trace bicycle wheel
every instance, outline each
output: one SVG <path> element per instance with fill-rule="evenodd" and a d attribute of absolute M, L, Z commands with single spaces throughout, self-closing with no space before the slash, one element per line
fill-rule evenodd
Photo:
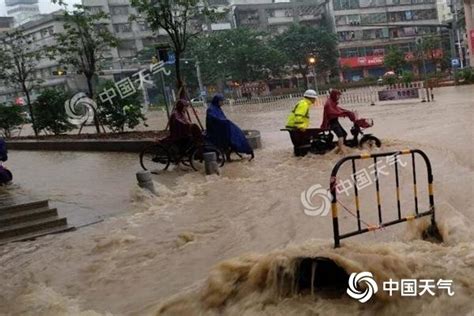
<path fill-rule="evenodd" d="M 192 168 L 196 171 L 201 171 L 205 169 L 204 164 L 204 153 L 213 152 L 216 154 L 217 162 L 219 167 L 222 167 L 225 163 L 225 156 L 223 152 L 218 148 L 214 146 L 210 145 L 203 145 L 195 148 L 192 152 L 190 158 L 190 163 Z"/>
<path fill-rule="evenodd" d="M 167 149 L 162 145 L 158 144 L 154 144 L 145 148 L 140 154 L 140 163 L 142 168 L 149 171 L 154 174 L 156 174 L 161 171 L 166 170 L 169 166 L 171 162 L 171 158 L 169 153 Z"/>

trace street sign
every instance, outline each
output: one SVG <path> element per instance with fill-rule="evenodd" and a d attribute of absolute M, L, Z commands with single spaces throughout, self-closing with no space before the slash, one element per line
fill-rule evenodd
<path fill-rule="evenodd" d="M 168 51 L 168 62 L 167 60 L 166 64 L 174 64 L 176 60 L 176 59 L 175 55 L 173 51 Z"/>
<path fill-rule="evenodd" d="M 458 67 L 460 66 L 460 62 L 458 58 L 453 58 L 451 61 L 451 65 L 454 67 Z"/>

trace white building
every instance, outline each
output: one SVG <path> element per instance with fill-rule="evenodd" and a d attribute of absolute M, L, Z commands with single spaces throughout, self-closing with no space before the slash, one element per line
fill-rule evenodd
<path fill-rule="evenodd" d="M 40 13 L 38 4 L 38 0 L 5 0 L 7 15 L 14 18 L 15 26 L 18 26 L 28 21 L 35 19 Z"/>
<path fill-rule="evenodd" d="M 38 62 L 34 75 L 36 79 L 41 80 L 40 88 L 51 87 L 59 88 L 72 91 L 85 90 L 87 86 L 82 75 L 78 75 L 67 65 L 60 65 L 57 60 L 52 60 L 46 57 Z M 34 20 L 26 23 L 20 26 L 26 36 L 30 36 L 32 42 L 31 46 L 40 48 L 46 46 L 52 46 L 56 43 L 53 35 L 64 31 L 63 26 L 63 22 L 56 18 L 64 13 L 61 11 L 57 11 L 52 13 L 39 16 Z M 0 87 L 0 102 L 8 102 L 14 100 L 19 97 L 23 97 L 20 90 L 3 84 Z M 32 98 L 35 98 L 39 91 L 33 91 Z"/>

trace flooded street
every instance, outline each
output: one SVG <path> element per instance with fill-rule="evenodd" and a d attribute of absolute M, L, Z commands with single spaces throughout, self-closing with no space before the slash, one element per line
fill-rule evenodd
<path fill-rule="evenodd" d="M 273 109 L 266 105 L 264 111 L 254 111 L 249 108 L 226 109 L 228 116 L 246 129 L 258 129 L 262 132 L 263 149 L 256 151 L 256 160 L 235 162 L 225 165 L 220 176 L 205 176 L 199 173 L 177 170 L 155 176 L 159 197 L 151 196 L 135 187 L 135 172 L 139 170 L 138 155 L 110 153 L 11 152 L 7 166 L 14 172 L 15 185 L 7 189 L 12 194 L 49 198 L 75 223 L 80 224 L 104 218 L 103 222 L 65 234 L 41 238 L 35 241 L 0 246 L 0 315 L 141 315 L 148 314 L 181 315 L 258 315 L 377 314 L 390 315 L 403 310 L 405 314 L 438 315 L 456 314 L 467 315 L 474 311 L 474 238 L 473 157 L 474 90 L 472 86 L 437 88 L 434 103 L 411 103 L 348 107 L 357 110 L 360 116 L 374 119 L 375 126 L 368 131 L 383 139 L 382 151 L 420 148 L 428 154 L 433 166 L 437 218 L 445 243 L 438 245 L 419 240 L 420 230 L 414 223 L 399 225 L 345 240 L 341 249 L 333 250 L 331 216 L 308 217 L 303 211 L 301 193 L 317 183 L 328 188 L 331 169 L 341 157 L 332 153 L 322 156 L 293 157 L 289 134 L 280 131 L 293 104 Z M 291 275 L 294 271 L 294 258 L 315 256 L 331 258 L 348 272 L 372 271 L 379 281 L 394 278 L 441 278 L 454 280 L 456 294 L 452 298 L 446 295 L 418 298 L 386 297 L 380 292 L 374 301 L 364 306 L 348 297 L 330 299 L 316 295 L 282 296 L 274 291 L 283 287 L 275 280 L 276 271 L 281 268 Z M 404 217 L 413 214 L 411 169 L 401 170 L 401 194 L 408 202 L 404 206 Z M 382 179 L 381 193 L 386 214 L 395 214 L 393 203 L 393 173 Z M 374 223 L 376 208 L 372 187 L 361 194 L 362 216 L 369 223 Z M 427 211 L 426 174 L 419 164 L 420 207 Z M 354 217 L 340 210 L 341 228 L 354 227 Z M 313 126 L 319 126 L 322 116 L 322 106 L 311 111 Z M 163 119 L 151 112 L 150 126 L 161 126 Z M 343 169 L 340 177 L 349 176 L 350 170 Z M 342 201 L 350 205 L 350 198 L 342 196 Z M 350 122 L 342 122 L 348 131 Z"/>

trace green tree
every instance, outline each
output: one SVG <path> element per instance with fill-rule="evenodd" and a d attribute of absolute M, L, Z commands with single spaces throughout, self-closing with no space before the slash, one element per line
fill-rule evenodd
<path fill-rule="evenodd" d="M 191 51 L 192 56 L 200 62 L 204 81 L 208 83 L 212 83 L 220 81 L 231 80 L 237 81 L 241 83 L 267 79 L 271 76 L 275 77 L 280 75 L 284 65 L 285 59 L 284 55 L 278 50 L 272 47 L 266 42 L 264 33 L 244 28 L 240 28 L 213 33 L 208 36 L 194 40 Z"/>
<path fill-rule="evenodd" d="M 99 99 L 97 101 L 98 109 L 98 113 L 101 122 L 111 129 L 114 132 L 123 132 L 126 128 L 133 129 L 141 123 L 146 121 L 146 118 L 142 112 L 141 98 L 139 93 L 135 93 L 125 98 L 117 98 L 113 99 L 113 103 L 109 102 L 103 102 Z M 106 90 L 114 87 L 115 85 L 113 81 L 106 81 L 100 86 L 100 90 Z"/>
<path fill-rule="evenodd" d="M 69 93 L 61 90 L 51 89 L 45 89 L 37 98 L 34 103 L 34 111 L 37 122 L 37 127 L 39 131 L 44 130 L 52 133 L 56 135 L 62 134 L 75 128 L 69 121 L 65 109 L 65 103 L 70 97 Z"/>
<path fill-rule="evenodd" d="M 189 40 L 203 32 L 202 26 L 204 22 L 214 20 L 221 16 L 217 11 L 215 7 L 207 5 L 207 1 L 191 0 L 131 0 L 132 6 L 136 8 L 142 19 L 149 24 L 150 28 L 158 35 L 159 30 L 163 30 L 167 33 L 176 57 L 175 68 L 178 91 L 183 85 L 183 81 L 180 61 L 188 46 Z M 138 17 L 131 17 L 137 21 Z"/>
<path fill-rule="evenodd" d="M 59 19 L 64 22 L 64 32 L 55 34 L 57 44 L 51 50 L 62 65 L 72 65 L 75 71 L 84 75 L 87 81 L 89 98 L 94 98 L 94 86 L 97 81 L 97 72 L 99 71 L 100 61 L 104 59 L 105 53 L 109 51 L 111 47 L 117 46 L 118 41 L 108 29 L 105 25 L 101 24 L 104 19 L 109 18 L 107 14 L 101 11 L 96 13 L 91 13 L 87 9 L 80 5 L 75 5 L 72 12 L 65 11 L 63 15 Z M 97 133 L 100 133 L 99 122 L 95 119 Z"/>
<path fill-rule="evenodd" d="M 43 50 L 33 45 L 31 36 L 23 33 L 22 29 L 19 28 L 11 32 L 7 32 L 1 39 L 0 54 L 0 78 L 6 85 L 19 90 L 26 96 L 26 103 L 31 114 L 31 119 L 32 125 L 35 135 L 39 135 L 32 107 L 31 96 L 31 91 L 41 82 L 35 76 L 36 67 L 44 52 Z"/>
<path fill-rule="evenodd" d="M 316 70 L 318 74 L 322 74 L 326 78 L 331 74 L 335 75 L 338 67 L 338 62 L 337 39 L 334 34 L 329 31 L 324 27 L 318 28 L 302 25 L 294 24 L 285 32 L 275 37 L 273 41 L 273 46 L 284 53 L 286 57 L 286 64 L 290 67 L 296 67 L 296 71 L 305 78 L 305 83 L 307 82 L 306 78 L 311 66 L 309 64 L 307 59 L 311 56 L 315 56 L 317 60 L 316 65 Z"/>
<path fill-rule="evenodd" d="M 384 65 L 398 74 L 402 72 L 404 67 L 407 63 L 405 56 L 401 50 L 396 47 L 390 47 L 387 53 L 384 57 Z"/>
<path fill-rule="evenodd" d="M 4 104 L 0 104 L 0 130 L 5 138 L 10 138 L 13 130 L 17 128 L 25 122 L 22 115 L 22 109 L 18 106 L 7 106 Z"/>
<path fill-rule="evenodd" d="M 443 55 L 438 53 L 441 48 L 441 39 L 436 36 L 429 36 L 421 39 L 417 44 L 416 49 L 417 55 L 417 59 L 421 61 L 424 57 L 428 62 L 429 61 L 435 65 L 443 61 Z M 437 71 L 437 67 L 435 67 L 435 74 Z"/>

